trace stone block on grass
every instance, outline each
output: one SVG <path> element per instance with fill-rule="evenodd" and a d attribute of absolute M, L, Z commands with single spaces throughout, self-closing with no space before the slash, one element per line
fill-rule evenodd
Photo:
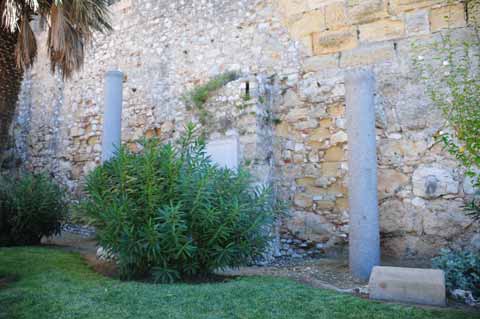
<path fill-rule="evenodd" d="M 370 299 L 430 305 L 439 306 L 446 306 L 446 301 L 445 277 L 443 270 L 431 269 L 401 268 L 399 267 L 384 267 L 378 266 L 373 268 L 369 283 L 369 295 Z"/>

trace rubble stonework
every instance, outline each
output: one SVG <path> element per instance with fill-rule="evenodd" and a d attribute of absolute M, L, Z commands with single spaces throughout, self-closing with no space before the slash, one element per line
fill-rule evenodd
<path fill-rule="evenodd" d="M 435 142 L 434 135 L 444 124 L 441 114 L 424 93 L 425 86 L 417 78 L 413 62 L 418 53 L 411 47 L 415 43 L 426 59 L 436 56 L 430 45 L 448 31 L 454 38 L 467 39 L 474 36 L 466 17 L 474 19 L 461 2 L 443 1 L 381 0 L 344 1 L 340 0 L 238 0 L 182 1 L 122 0 L 112 5 L 114 31 L 107 35 L 96 34 L 87 54 L 84 69 L 64 84 L 59 76 L 49 74 L 46 48 L 40 48 L 40 57 L 24 82 L 16 128 L 17 146 L 26 167 L 50 171 L 74 193 L 80 193 L 83 176 L 100 163 L 104 77 L 107 70 L 118 69 L 125 73 L 122 141 L 133 149 L 140 147 L 135 142 L 138 138 L 157 136 L 165 140 L 177 137 L 187 122 L 192 121 L 202 125 L 211 140 L 233 135 L 238 137 L 242 164 L 250 168 L 259 183 L 273 185 L 279 198 L 289 201 L 289 215 L 282 223 L 280 252 L 284 255 L 303 256 L 343 245 L 348 239 L 348 188 L 346 184 L 348 141 L 346 130 L 344 72 L 351 68 L 367 66 L 372 68 L 376 79 L 376 114 L 380 218 L 384 253 L 400 255 L 432 255 L 445 246 L 460 248 L 472 246 L 478 227 L 461 211 L 465 196 L 472 193 L 471 186 L 456 161 Z M 240 71 L 241 77 L 213 94 L 205 106 L 207 123 L 202 124 L 197 110 L 181 98 L 194 87 L 225 71 Z M 40 43 L 47 36 L 39 33 Z"/>

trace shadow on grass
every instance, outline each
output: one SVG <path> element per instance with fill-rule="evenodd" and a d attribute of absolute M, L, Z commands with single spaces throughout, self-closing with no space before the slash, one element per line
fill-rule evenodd
<path fill-rule="evenodd" d="M 22 295 L 18 292 L 14 292 L 0 298 L 0 319 L 17 319 L 20 317 L 15 314 L 15 310 L 16 306 L 22 302 Z M 7 290 L 12 288 L 9 286 L 15 282 L 19 281 L 19 277 L 15 275 L 11 275 L 5 274 L 0 273 L 0 290 Z"/>

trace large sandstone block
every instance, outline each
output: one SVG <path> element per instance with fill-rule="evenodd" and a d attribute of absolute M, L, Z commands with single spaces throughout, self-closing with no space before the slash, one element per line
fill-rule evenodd
<path fill-rule="evenodd" d="M 319 9 L 317 10 L 311 11 L 304 14 L 294 21 L 289 24 L 288 28 L 294 38 L 300 38 L 315 32 L 320 32 L 326 28 L 325 23 L 325 13 L 323 9 Z"/>
<path fill-rule="evenodd" d="M 325 55 L 334 53 L 355 48 L 358 42 L 357 37 L 356 29 L 353 27 L 348 27 L 335 31 L 331 31 L 319 32 L 313 33 L 313 48 L 314 54 L 319 55 Z"/>
<path fill-rule="evenodd" d="M 393 44 L 387 42 L 378 44 L 361 47 L 346 51 L 342 53 L 340 61 L 340 65 L 342 68 L 349 67 L 354 67 L 366 65 L 370 65 L 378 63 L 382 63 L 386 61 L 392 61 L 395 57 L 395 53 L 394 49 Z"/>
<path fill-rule="evenodd" d="M 447 3 L 451 0 L 390 0 L 390 7 L 393 12 L 393 13 L 397 14 L 402 12 L 416 10 L 418 9 L 430 7 L 441 4 Z"/>
<path fill-rule="evenodd" d="M 438 31 L 442 29 L 451 28 L 457 28 L 466 26 L 466 18 L 464 4 L 460 3 L 459 4 L 451 5 L 438 8 L 431 9 L 430 20 L 431 28 L 432 32 Z"/>
<path fill-rule="evenodd" d="M 342 26 L 345 26 L 348 22 L 347 23 L 346 7 L 343 1 L 339 2 L 329 3 L 325 8 L 325 21 L 326 25 L 330 30 L 335 29 Z"/>
<path fill-rule="evenodd" d="M 304 60 L 303 63 L 303 68 L 305 72 L 315 72 L 327 69 L 338 68 L 339 64 L 339 57 L 338 53 L 333 55 L 321 56 L 316 56 L 310 57 Z"/>
<path fill-rule="evenodd" d="M 307 9 L 307 1 L 305 0 L 280 0 L 279 2 L 279 6 L 281 11 L 287 19 L 292 16 L 305 12 Z"/>
<path fill-rule="evenodd" d="M 452 170 L 448 168 L 437 165 L 428 166 L 422 165 L 414 171 L 412 179 L 413 187 L 413 193 L 417 196 L 425 198 L 436 198 L 448 194 L 458 194 L 459 182 L 454 179 L 454 175 Z"/>
<path fill-rule="evenodd" d="M 371 299 L 422 304 L 440 306 L 445 306 L 446 302 L 445 277 L 443 270 L 429 269 L 403 268 L 395 267 L 382 267 L 378 266 L 373 268 L 369 283 L 369 295 Z"/>
<path fill-rule="evenodd" d="M 387 1 L 383 0 L 348 0 L 348 19 L 351 24 L 355 24 L 366 23 L 374 21 L 380 19 L 388 17 L 387 6 Z"/>
<path fill-rule="evenodd" d="M 362 25 L 359 26 L 360 37 L 360 41 L 365 42 L 381 41 L 403 37 L 405 34 L 405 26 L 404 22 L 400 20 L 390 19 L 386 19 Z"/>

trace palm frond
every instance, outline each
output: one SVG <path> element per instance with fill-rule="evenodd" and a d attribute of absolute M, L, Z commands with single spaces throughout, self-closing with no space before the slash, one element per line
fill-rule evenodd
<path fill-rule="evenodd" d="M 35 36 L 30 24 L 30 19 L 28 15 L 24 14 L 20 20 L 19 27 L 18 38 L 15 50 L 16 61 L 17 67 L 25 69 L 32 65 L 34 61 L 37 54 L 37 44 Z"/>
<path fill-rule="evenodd" d="M 31 20 L 36 16 L 47 25 L 48 31 L 47 44 L 51 62 L 51 68 L 53 72 L 57 69 L 61 70 L 64 78 L 70 77 L 73 72 L 80 69 L 83 64 L 85 56 L 85 47 L 91 39 L 94 31 L 105 32 L 112 30 L 109 20 L 108 0 L 72 0 L 68 1 L 58 0 L 0 0 L 0 12 L 1 16 L 0 27 L 12 33 L 18 33 L 18 42 L 15 50 L 17 66 L 22 69 L 30 67 L 34 62 L 37 51 L 36 39 L 30 25 Z"/>

